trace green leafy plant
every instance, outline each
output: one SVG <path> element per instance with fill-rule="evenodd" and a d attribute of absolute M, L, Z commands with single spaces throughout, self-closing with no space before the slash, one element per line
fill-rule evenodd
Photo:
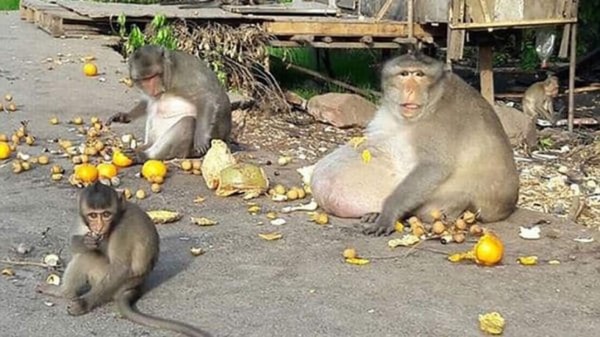
<path fill-rule="evenodd" d="M 543 151 L 547 150 L 553 147 L 554 143 L 552 139 L 549 137 L 543 137 L 545 138 L 540 138 L 538 141 L 538 148 Z"/>
<path fill-rule="evenodd" d="M 128 33 L 127 31 L 126 18 L 124 14 L 120 14 L 117 20 L 119 27 L 118 33 L 123 41 L 122 54 L 126 57 L 132 53 L 138 48 L 147 44 L 154 44 L 163 46 L 168 49 L 173 50 L 177 48 L 177 40 L 174 34 L 172 27 L 169 25 L 165 16 L 160 14 L 155 16 L 149 24 L 148 31 L 146 34 L 136 25 L 134 23 Z"/>

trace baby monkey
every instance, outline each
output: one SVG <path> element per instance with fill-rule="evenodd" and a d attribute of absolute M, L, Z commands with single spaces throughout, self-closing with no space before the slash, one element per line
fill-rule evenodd
<path fill-rule="evenodd" d="M 532 118 L 543 118 L 555 125 L 558 115 L 554 110 L 553 99 L 558 96 L 559 88 L 558 77 L 549 75 L 544 81 L 537 82 L 531 85 L 526 91 L 522 100 L 523 112 Z"/>
<path fill-rule="evenodd" d="M 65 270 L 62 285 L 58 286 L 44 283 L 37 286 L 36 291 L 53 296 L 65 298 L 70 301 L 67 310 L 70 315 L 76 316 L 84 314 L 105 303 L 114 300 L 121 315 L 134 322 L 151 327 L 175 331 L 187 336 L 198 337 L 210 335 L 190 325 L 141 313 L 133 308 L 133 303 L 141 296 L 143 283 L 156 264 L 159 256 L 159 237 L 155 226 L 147 214 L 137 205 L 129 202 L 112 188 L 101 183 L 97 182 L 83 189 L 79 199 L 79 220 L 71 238 L 70 246 L 72 257 Z"/>

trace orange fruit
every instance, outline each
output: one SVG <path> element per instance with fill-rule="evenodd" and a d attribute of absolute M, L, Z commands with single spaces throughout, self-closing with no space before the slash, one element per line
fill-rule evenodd
<path fill-rule="evenodd" d="M 10 157 L 12 151 L 8 143 L 6 142 L 0 142 L 0 160 L 2 159 L 6 159 Z"/>
<path fill-rule="evenodd" d="M 113 154 L 112 160 L 113 164 L 114 164 L 119 167 L 126 167 L 130 166 L 133 162 L 131 159 L 121 152 L 116 150 Z"/>
<path fill-rule="evenodd" d="M 481 237 L 477 243 L 474 248 L 475 259 L 476 263 L 483 265 L 490 266 L 494 265 L 498 263 L 502 260 L 504 251 L 504 247 L 502 242 L 499 237 L 494 234 L 490 233 L 486 233 Z"/>
<path fill-rule="evenodd" d="M 98 179 L 99 173 L 97 168 L 93 165 L 88 163 L 84 163 L 79 165 L 75 167 L 75 177 L 82 182 L 86 183 L 90 183 L 95 181 Z"/>
<path fill-rule="evenodd" d="M 96 166 L 99 174 L 99 177 L 104 178 L 109 178 L 109 179 L 114 177 L 117 176 L 118 171 L 116 166 L 114 164 L 110 163 L 102 163 Z"/>
<path fill-rule="evenodd" d="M 165 164 L 161 161 L 157 160 L 149 160 L 144 163 L 142 170 L 142 176 L 148 179 L 153 179 L 156 177 L 164 178 L 167 172 L 167 168 Z"/>
<path fill-rule="evenodd" d="M 96 76 L 98 71 L 97 66 L 93 63 L 89 63 L 89 62 L 84 64 L 83 71 L 86 76 Z"/>

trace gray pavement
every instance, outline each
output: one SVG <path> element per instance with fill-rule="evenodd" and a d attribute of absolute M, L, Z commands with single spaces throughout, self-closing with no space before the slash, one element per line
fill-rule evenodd
<path fill-rule="evenodd" d="M 265 217 L 248 215 L 245 204 L 239 197 L 218 198 L 208 191 L 200 177 L 174 173 L 166 182 L 162 193 L 139 202 L 144 208 L 171 208 L 185 213 L 184 221 L 160 226 L 163 253 L 151 280 L 152 289 L 137 304 L 145 312 L 180 320 L 205 328 L 215 336 L 457 336 L 483 336 L 478 327 L 478 314 L 499 311 L 507 321 L 505 336 L 525 337 L 560 336 L 597 336 L 600 332 L 600 280 L 598 232 L 588 233 L 579 226 L 550 218 L 552 224 L 542 225 L 543 234 L 555 230 L 559 237 L 526 242 L 517 236 L 518 227 L 547 217 L 538 213 L 519 211 L 507 221 L 490 226 L 500 233 L 506 245 L 505 265 L 491 268 L 449 263 L 443 255 L 419 249 L 405 257 L 403 248 L 392 251 L 387 247 L 388 238 L 370 238 L 358 233 L 352 221 L 333 220 L 331 225 L 319 226 L 307 221 L 305 213 L 286 216 L 288 223 L 280 227 L 268 225 Z M 21 120 L 31 120 L 31 130 L 39 139 L 39 146 L 25 149 L 32 154 L 40 153 L 46 138 L 75 137 L 65 126 L 51 126 L 47 121 L 53 114 L 65 121 L 79 114 L 87 120 L 94 115 L 102 118 L 130 107 L 137 94 L 118 82 L 126 69 L 121 57 L 101 40 L 54 39 L 30 24 L 20 21 L 17 12 L 0 12 L 0 93 L 11 92 L 19 105 L 20 111 L 10 114 L 0 113 L 0 133 L 10 134 Z M 66 234 L 75 217 L 77 190 L 65 183 L 52 183 L 46 166 L 15 176 L 8 165 L 0 168 L 0 258 L 15 258 L 12 248 L 22 242 L 35 247 L 26 260 L 37 261 L 45 254 L 66 248 Z M 64 303 L 34 293 L 34 286 L 46 277 L 48 271 L 36 266 L 13 266 L 16 277 L 0 277 L 0 336 L 13 337 L 82 336 L 175 336 L 171 333 L 152 330 L 118 318 L 110 304 L 84 316 L 71 318 L 66 312 Z M 87 55 L 95 55 L 106 82 L 82 76 L 80 62 L 55 65 L 51 71 L 43 60 L 59 53 L 74 60 Z M 355 247 L 362 256 L 399 258 L 373 259 L 367 266 L 354 266 L 342 262 L 341 253 L 347 246 Z M 514 260 L 520 255 L 538 255 L 542 260 L 559 259 L 560 265 L 519 266 Z M 187 219 L 192 215 L 214 218 L 220 222 L 214 227 L 201 228 L 190 225 Z M 125 173 L 124 186 L 149 188 L 145 182 L 133 177 L 136 169 L 132 168 Z M 282 170 L 276 182 L 299 182 L 292 166 Z M 434 241 L 422 246 L 444 251 L 466 250 L 468 245 L 443 246 Z M 143 120 L 130 125 L 115 125 L 114 131 L 141 133 Z M 260 239 L 256 234 L 278 230 L 285 236 L 281 240 L 269 242 Z M 193 245 L 205 247 L 207 254 L 193 258 L 187 250 Z M 572 239 L 583 234 L 595 236 L 594 243 L 577 243 Z M 263 198 L 257 201 L 267 210 L 282 207 Z M 209 197 L 202 205 L 193 204 L 196 195 Z M 276 159 L 276 154 L 264 153 L 261 158 Z M 272 179 L 274 168 L 268 167 Z"/>

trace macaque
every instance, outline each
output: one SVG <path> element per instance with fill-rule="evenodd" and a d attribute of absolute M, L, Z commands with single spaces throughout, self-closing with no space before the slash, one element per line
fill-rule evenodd
<path fill-rule="evenodd" d="M 135 149 L 132 154 L 134 163 L 141 163 L 148 159 L 166 160 L 176 158 L 201 157 L 206 153 L 213 138 L 227 141 L 231 131 L 231 105 L 228 95 L 216 76 L 201 60 L 194 56 L 181 51 L 172 51 L 156 45 L 146 45 L 136 50 L 128 59 L 130 76 L 136 87 L 142 90 L 142 100 L 128 113 L 118 113 L 110 117 L 107 122 L 108 126 L 113 122 L 128 123 L 144 114 L 147 115 L 144 144 Z"/>
<path fill-rule="evenodd" d="M 493 108 L 479 93 L 439 61 L 418 52 L 395 57 L 386 62 L 382 71 L 383 96 L 381 105 L 365 131 L 366 140 L 357 144 L 347 143 L 316 162 L 311 180 L 312 193 L 319 206 L 329 213 L 342 218 L 360 218 L 365 225 L 364 233 L 368 235 L 388 235 L 395 231 L 395 222 L 414 215 L 426 222 L 432 222 L 431 211 L 439 210 L 452 220 L 468 209 L 476 210 L 482 223 L 499 221 L 508 217 L 515 209 L 519 190 L 519 178 L 509 140 Z M 371 154 L 371 160 L 364 160 L 362 154 L 365 149 Z"/>
<path fill-rule="evenodd" d="M 558 96 L 559 88 L 558 78 L 555 76 L 549 76 L 543 81 L 537 82 L 531 85 L 525 92 L 522 102 L 523 112 L 534 119 L 538 118 L 542 118 L 547 120 L 554 124 L 556 123 L 557 115 L 555 111 L 553 102 L 554 98 Z"/>
<path fill-rule="evenodd" d="M 45 283 L 38 285 L 36 291 L 53 296 L 65 298 L 70 302 L 67 309 L 69 314 L 75 316 L 82 315 L 107 302 L 114 300 L 121 315 L 134 322 L 151 327 L 172 330 L 187 336 L 198 337 L 209 335 L 196 328 L 186 324 L 141 313 L 132 307 L 134 301 L 138 299 L 142 292 L 141 288 L 145 280 L 154 267 L 159 257 L 159 236 L 154 224 L 146 213 L 137 205 L 129 202 L 112 188 L 96 181 L 83 190 L 80 196 L 78 221 L 71 237 L 70 245 L 72 258 L 68 264 L 62 278 L 62 285 L 58 286 Z"/>

